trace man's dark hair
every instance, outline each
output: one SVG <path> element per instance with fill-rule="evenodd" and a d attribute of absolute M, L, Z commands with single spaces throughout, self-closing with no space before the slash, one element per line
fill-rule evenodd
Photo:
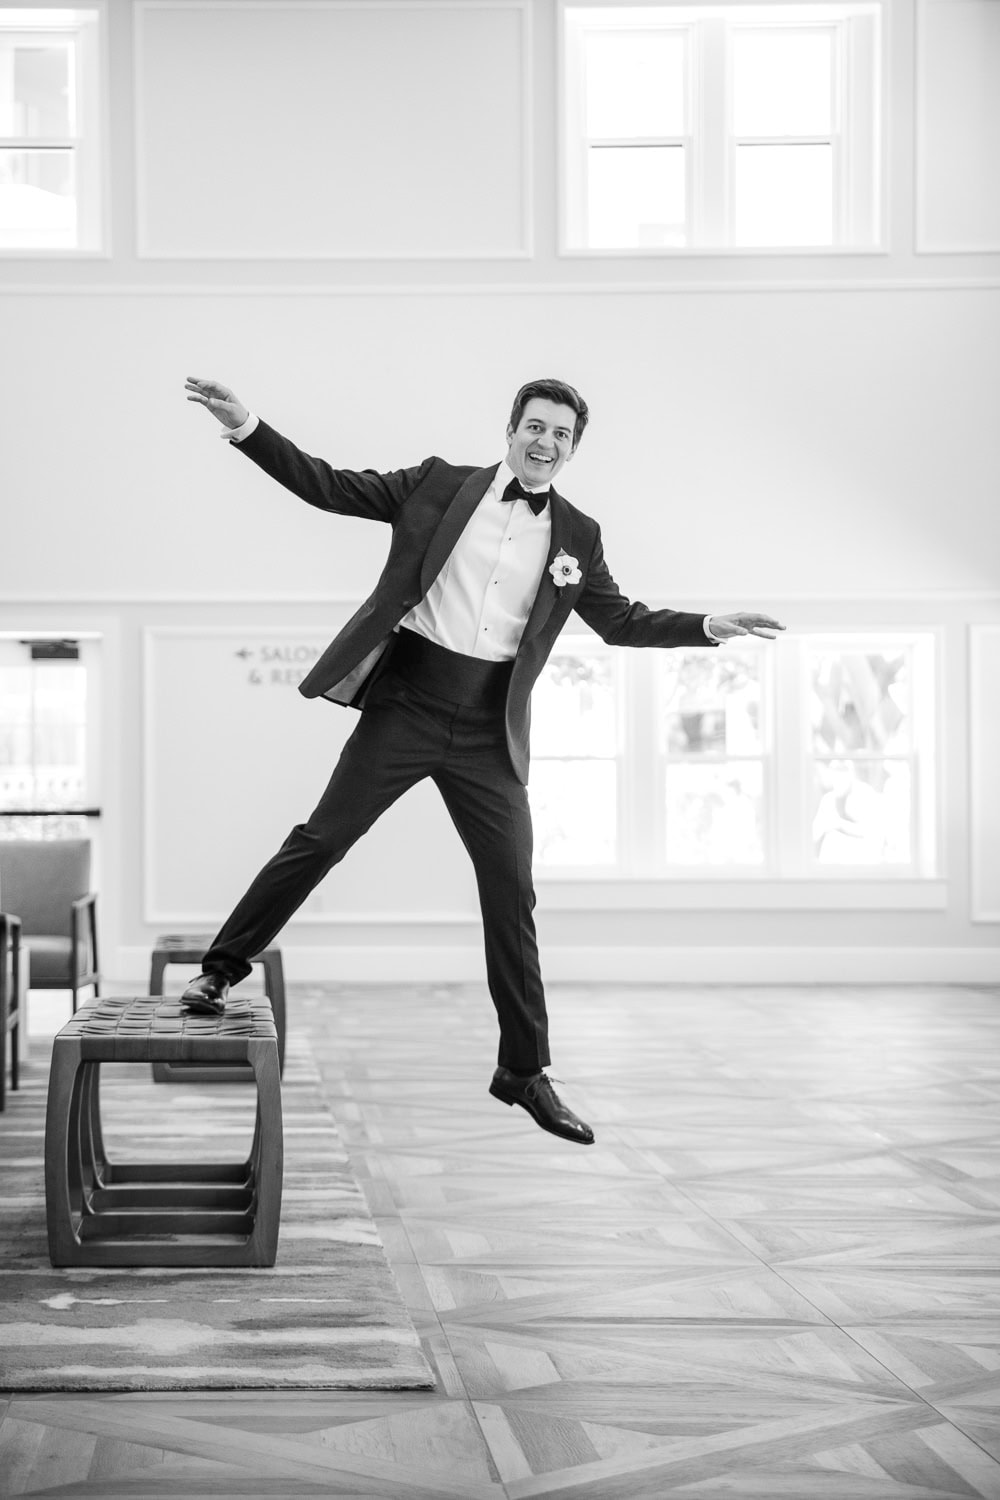
<path fill-rule="evenodd" d="M 534 398 L 546 399 L 558 404 L 569 406 L 576 414 L 572 447 L 576 450 L 589 418 L 589 408 L 579 392 L 565 382 L 554 379 L 538 379 L 523 385 L 516 395 L 510 417 L 510 427 L 517 430 L 527 403 Z"/>

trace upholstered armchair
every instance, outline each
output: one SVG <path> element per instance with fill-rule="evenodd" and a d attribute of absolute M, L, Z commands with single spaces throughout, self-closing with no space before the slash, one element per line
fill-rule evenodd
<path fill-rule="evenodd" d="M 99 972 L 95 893 L 91 891 L 91 844 L 85 839 L 24 840 L 0 839 L 0 907 L 20 919 L 22 943 L 28 962 L 27 989 L 69 989 L 72 993 L 72 1010 L 76 1011 L 79 991 L 89 986 L 99 995 Z"/>

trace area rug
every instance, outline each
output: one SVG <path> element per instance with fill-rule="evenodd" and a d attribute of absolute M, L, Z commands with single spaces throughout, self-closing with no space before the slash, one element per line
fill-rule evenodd
<path fill-rule="evenodd" d="M 290 1038 L 282 1088 L 285 1158 L 281 1227 L 276 1265 L 270 1269 L 52 1268 L 47 1254 L 43 1160 L 47 1075 L 44 1045 L 33 1040 L 31 1060 L 0 1118 L 0 1391 L 170 1391 L 212 1389 L 433 1389 L 435 1383 L 323 1094 L 305 1034 Z M 252 1133 L 255 1092 L 252 1084 L 152 1084 L 149 1066 L 116 1065 L 102 1068 L 102 1109 L 109 1155 L 119 1160 L 236 1159 L 246 1155 Z"/>

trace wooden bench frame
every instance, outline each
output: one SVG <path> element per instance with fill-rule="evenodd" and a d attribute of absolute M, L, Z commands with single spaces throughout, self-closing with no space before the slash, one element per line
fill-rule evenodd
<path fill-rule="evenodd" d="M 283 1176 L 283 1138 L 277 1040 L 270 1004 L 265 1000 L 233 1004 L 224 1017 L 192 1016 L 161 996 L 88 1001 L 55 1038 L 49 1082 L 45 1148 L 45 1178 L 49 1255 L 54 1266 L 271 1266 L 276 1258 Z M 110 1159 L 104 1146 L 100 1102 L 100 1068 L 106 1063 L 155 1061 L 208 1062 L 215 1066 L 249 1066 L 257 1086 L 257 1111 L 252 1146 L 245 1162 L 119 1163 Z"/>

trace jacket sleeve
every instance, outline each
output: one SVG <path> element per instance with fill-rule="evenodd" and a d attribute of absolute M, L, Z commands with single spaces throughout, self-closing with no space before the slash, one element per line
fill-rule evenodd
<path fill-rule="evenodd" d="M 588 566 L 584 586 L 573 607 L 585 622 L 608 644 L 630 647 L 666 647 L 711 646 L 719 644 L 708 639 L 704 630 L 704 613 L 681 612 L 668 609 L 650 610 L 644 603 L 631 601 L 621 593 L 605 562 L 599 528 L 596 541 Z"/>
<path fill-rule="evenodd" d="M 373 470 L 354 471 L 334 468 L 324 460 L 308 455 L 260 419 L 255 430 L 235 447 L 291 492 L 312 506 L 334 513 L 393 523 L 401 506 L 425 476 L 434 462 L 429 458 L 417 467 L 380 474 Z"/>

